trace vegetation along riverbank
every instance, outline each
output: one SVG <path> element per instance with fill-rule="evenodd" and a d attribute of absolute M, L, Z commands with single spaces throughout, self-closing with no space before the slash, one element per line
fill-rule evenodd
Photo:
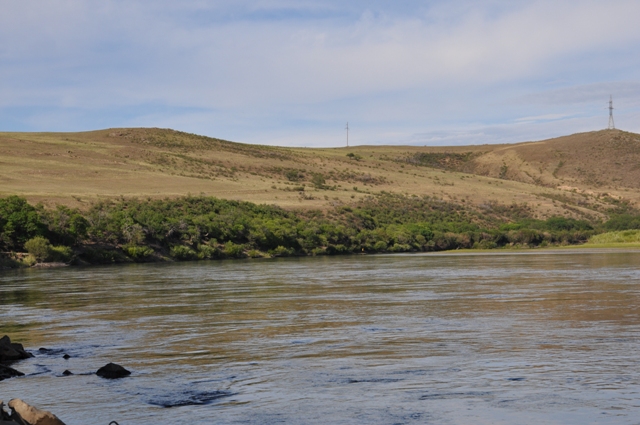
<path fill-rule="evenodd" d="M 345 148 L 310 149 L 248 145 L 171 130 L 138 128 L 134 129 L 111 129 L 77 133 L 0 133 L 0 268 L 12 267 L 233 258 L 395 252 L 419 252 L 475 248 L 532 247 L 582 244 L 598 234 L 640 230 L 640 135 L 616 130 L 583 133 L 542 141 L 511 144 L 445 147 L 423 146 L 361 146 Z M 634 243 L 634 232 L 593 238 L 591 246 L 616 246 Z"/>
<path fill-rule="evenodd" d="M 640 215 L 626 213 L 614 215 L 607 221 L 591 221 L 555 216 L 543 220 L 532 218 L 532 210 L 524 204 L 503 205 L 495 203 L 485 205 L 482 210 L 427 196 L 422 197 L 383 193 L 352 203 L 322 210 L 286 210 L 280 207 L 201 196 L 189 196 L 159 200 L 123 199 L 98 202 L 85 210 L 61 206 L 46 208 L 42 204 L 32 205 L 19 195 L 0 198 L 0 246 L 3 268 L 20 267 L 51 263 L 68 264 L 100 264 L 126 262 L 178 261 L 206 259 L 242 258 L 394 252 L 421 252 L 471 248 L 532 247 L 581 244 L 598 234 L 597 244 L 610 240 L 637 241 L 637 232 L 624 230 L 640 228 Z M 615 230 L 617 237 L 601 235 Z"/>

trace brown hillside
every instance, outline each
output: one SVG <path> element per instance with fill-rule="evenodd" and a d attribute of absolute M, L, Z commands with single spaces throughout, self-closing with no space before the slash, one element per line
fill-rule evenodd
<path fill-rule="evenodd" d="M 640 135 L 616 130 L 605 130 L 597 132 L 584 133 L 537 142 L 525 143 L 500 147 L 473 160 L 469 171 L 479 174 L 508 179 L 550 187 L 572 186 L 580 190 L 590 190 L 602 188 L 618 189 L 629 188 L 636 189 L 640 188 Z"/>
<path fill-rule="evenodd" d="M 496 204 L 528 204 L 539 218 L 559 214 L 581 217 L 603 217 L 611 210 L 640 205 L 640 135 L 618 131 L 607 131 L 579 134 L 546 141 L 505 145 L 452 147 L 365 146 L 325 149 L 285 148 L 241 144 L 166 129 L 110 129 L 83 133 L 0 133 L 0 196 L 19 194 L 34 202 L 59 203 L 82 207 L 97 199 L 115 197 L 172 197 L 190 193 L 279 205 L 289 208 L 325 208 L 332 205 L 346 204 L 363 197 L 385 191 L 419 196 L 430 195 L 484 209 Z"/>

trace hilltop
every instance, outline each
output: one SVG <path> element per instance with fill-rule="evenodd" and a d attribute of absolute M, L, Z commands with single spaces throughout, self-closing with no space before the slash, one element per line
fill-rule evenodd
<path fill-rule="evenodd" d="M 527 204 L 537 219 L 560 215 L 591 219 L 604 218 L 612 211 L 622 212 L 640 207 L 640 135 L 616 130 L 583 133 L 549 140 L 513 144 L 451 147 L 376 146 L 322 149 L 273 147 L 237 143 L 165 129 L 135 128 L 72 133 L 0 133 L 0 196 L 20 195 L 32 202 L 41 202 L 47 205 L 61 204 L 82 209 L 99 200 L 112 198 L 165 198 L 190 194 L 276 205 L 289 209 L 324 209 L 355 202 L 371 194 L 390 193 L 421 196 L 428 195 L 481 210 L 493 204 Z"/>

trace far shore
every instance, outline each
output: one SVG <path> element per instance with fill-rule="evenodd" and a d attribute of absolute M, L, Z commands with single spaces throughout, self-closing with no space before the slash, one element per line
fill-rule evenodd
<path fill-rule="evenodd" d="M 599 244 L 595 244 L 585 243 L 587 244 L 558 246 L 538 247 L 525 248 L 519 247 L 506 247 L 490 249 L 461 249 L 442 251 L 416 253 L 419 254 L 432 256 L 445 255 L 485 254 L 493 254 L 498 255 L 510 253 L 524 253 L 543 252 L 548 253 L 556 251 L 563 251 L 561 252 L 574 251 L 603 250 L 640 250 L 640 243 L 621 243 Z"/>

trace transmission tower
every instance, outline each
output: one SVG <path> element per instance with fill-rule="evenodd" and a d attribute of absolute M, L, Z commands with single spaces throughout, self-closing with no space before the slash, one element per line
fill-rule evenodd
<path fill-rule="evenodd" d="M 612 97 L 610 94 L 609 109 L 609 118 L 608 129 L 615 129 L 615 127 L 613 115 L 613 109 L 614 111 Z"/>
<path fill-rule="evenodd" d="M 349 123 L 347 122 L 345 129 L 346 129 L 347 141 L 347 147 L 349 147 Z"/>

